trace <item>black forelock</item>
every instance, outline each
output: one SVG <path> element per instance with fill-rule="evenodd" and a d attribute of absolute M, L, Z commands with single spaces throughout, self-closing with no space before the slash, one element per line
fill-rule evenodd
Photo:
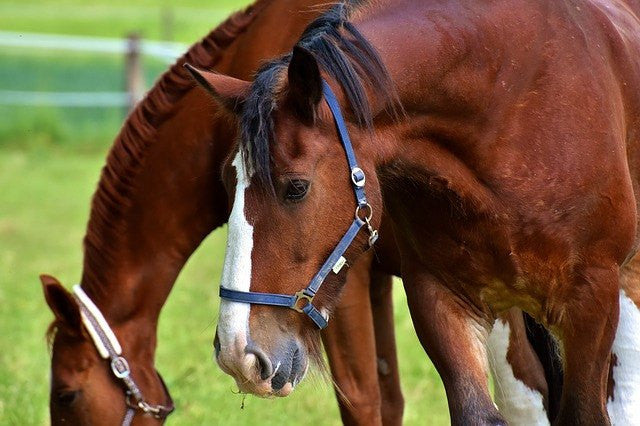
<path fill-rule="evenodd" d="M 373 118 L 365 87 L 366 86 L 378 93 L 395 115 L 399 104 L 393 83 L 381 59 L 373 47 L 348 19 L 351 11 L 362 1 L 348 0 L 333 7 L 311 23 L 302 35 L 297 44 L 313 54 L 321 70 L 340 84 L 358 125 L 372 129 Z M 253 82 L 244 106 L 240 121 L 240 147 L 246 168 L 255 173 L 258 180 L 267 188 L 272 188 L 270 144 L 274 137 L 273 113 L 276 108 L 276 102 L 282 74 L 287 68 L 292 54 L 287 54 L 262 66 L 258 71 Z"/>

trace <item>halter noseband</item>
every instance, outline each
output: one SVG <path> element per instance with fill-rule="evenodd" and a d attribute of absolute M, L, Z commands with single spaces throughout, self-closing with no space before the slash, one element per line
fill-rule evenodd
<path fill-rule="evenodd" d="M 325 99 L 332 113 L 338 132 L 340 140 L 344 148 L 350 171 L 350 178 L 356 199 L 357 205 L 353 222 L 337 245 L 312 279 L 307 287 L 293 295 L 253 292 L 244 292 L 221 287 L 219 294 L 221 298 L 231 301 L 243 303 L 286 307 L 309 316 L 319 329 L 327 327 L 328 321 L 312 303 L 317 292 L 331 271 L 338 274 L 347 261 L 343 256 L 355 238 L 362 227 L 366 225 L 369 235 L 369 245 L 373 246 L 378 237 L 378 232 L 371 226 L 370 221 L 373 213 L 372 208 L 367 201 L 365 190 L 366 177 L 362 169 L 358 167 L 356 158 L 338 101 L 329 85 L 323 80 L 323 92 Z"/>
<path fill-rule="evenodd" d="M 122 355 L 121 345 L 101 312 L 79 285 L 75 285 L 72 290 L 80 308 L 81 319 L 101 357 L 109 360 L 112 373 L 127 388 L 125 399 L 127 410 L 122 425 L 129 426 L 137 410 L 163 421 L 174 409 L 173 402 L 165 383 L 160 374 L 156 372 L 162 384 L 169 401 L 168 406 L 148 404 L 141 391 L 131 376 L 131 372 L 128 362 Z"/>

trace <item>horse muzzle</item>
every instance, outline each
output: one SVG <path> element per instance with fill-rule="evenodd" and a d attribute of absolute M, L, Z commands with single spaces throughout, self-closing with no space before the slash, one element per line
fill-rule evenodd
<path fill-rule="evenodd" d="M 308 368 L 308 358 L 305 351 L 295 339 L 290 339 L 276 349 L 268 352 L 255 342 L 250 342 L 243 346 L 235 344 L 225 347 L 220 344 L 217 334 L 214 340 L 215 356 L 216 360 L 221 369 L 235 379 L 240 391 L 262 397 L 282 397 L 287 396 L 293 391 L 295 387 L 304 377 Z"/>

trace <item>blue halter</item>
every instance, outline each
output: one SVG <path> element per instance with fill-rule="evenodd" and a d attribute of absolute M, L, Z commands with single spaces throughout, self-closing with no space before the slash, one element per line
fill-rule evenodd
<path fill-rule="evenodd" d="M 293 295 L 253 292 L 246 292 L 228 289 L 221 287 L 219 294 L 221 298 L 231 301 L 242 303 L 277 306 L 286 307 L 305 314 L 321 329 L 327 327 L 327 320 L 312 303 L 317 292 L 331 271 L 337 274 L 346 263 L 344 254 L 355 238 L 362 227 L 366 225 L 369 233 L 369 245 L 373 246 L 378 237 L 378 232 L 371 227 L 372 208 L 367 201 L 364 187 L 366 179 L 363 170 L 358 167 L 355 155 L 341 111 L 339 104 L 330 86 L 323 79 L 323 91 L 325 99 L 332 113 L 346 156 L 350 171 L 351 180 L 357 204 L 354 220 L 349 228 L 306 288 Z"/>

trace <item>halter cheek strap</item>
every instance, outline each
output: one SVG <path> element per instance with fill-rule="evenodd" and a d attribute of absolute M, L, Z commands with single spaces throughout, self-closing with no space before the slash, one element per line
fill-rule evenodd
<path fill-rule="evenodd" d="M 370 223 L 373 212 L 371 207 L 367 200 L 365 190 L 366 177 L 362 169 L 358 166 L 355 154 L 337 98 L 328 84 L 323 79 L 323 92 L 325 100 L 331 111 L 342 144 L 344 148 L 349 169 L 351 183 L 357 205 L 353 222 L 337 245 L 312 279 L 307 287 L 293 295 L 253 292 L 244 292 L 221 287 L 219 295 L 222 299 L 241 303 L 265 305 L 286 307 L 305 314 L 321 329 L 325 328 L 328 321 L 312 303 L 316 294 L 332 270 L 336 275 L 347 262 L 343 256 L 363 226 L 366 226 L 369 233 L 369 245 L 373 246 L 378 237 L 378 233 Z"/>
<path fill-rule="evenodd" d="M 141 411 L 161 420 L 166 418 L 175 409 L 163 378 L 157 373 L 169 401 L 169 406 L 147 404 L 141 391 L 131 376 L 131 372 L 128 362 L 122 355 L 122 349 L 120 343 L 101 312 L 80 286 L 80 285 L 73 286 L 73 292 L 80 309 L 82 321 L 101 357 L 109 360 L 112 373 L 117 379 L 123 383 L 127 390 L 125 399 L 127 408 L 122 424 L 124 426 L 130 426 L 136 411 Z"/>

